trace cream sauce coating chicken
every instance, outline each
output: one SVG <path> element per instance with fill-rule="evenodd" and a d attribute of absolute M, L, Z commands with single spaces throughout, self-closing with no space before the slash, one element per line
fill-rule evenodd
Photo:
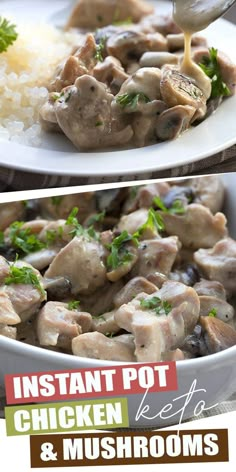
<path fill-rule="evenodd" d="M 23 221 L 14 221 L 5 229 L 0 250 L 0 335 L 45 348 L 75 356 L 106 360 L 128 362 L 141 362 L 189 359 L 214 353 L 236 344 L 235 318 L 236 242 L 229 233 L 227 219 L 222 210 L 224 206 L 225 190 L 222 180 L 217 175 L 169 182 L 154 182 L 148 185 L 42 199 L 26 204 Z"/>

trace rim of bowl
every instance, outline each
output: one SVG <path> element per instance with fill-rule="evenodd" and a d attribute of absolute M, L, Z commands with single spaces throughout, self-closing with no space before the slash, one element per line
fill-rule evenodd
<path fill-rule="evenodd" d="M 71 370 L 79 369 L 81 364 L 83 364 L 83 368 L 109 367 L 115 365 L 142 364 L 142 363 L 102 360 L 76 356 L 75 355 L 52 351 L 41 347 L 25 344 L 22 341 L 14 340 L 0 335 L 0 352 L 4 350 L 24 356 L 30 355 L 33 362 L 36 357 L 38 362 L 40 359 L 54 362 L 58 365 L 62 360 L 62 364 L 60 369 L 55 368 L 55 370 L 65 370 L 65 362 L 68 362 L 70 365 L 68 369 Z M 193 359 L 187 359 L 183 361 L 177 361 L 176 365 L 178 369 L 183 371 L 190 368 L 198 368 L 202 366 L 206 367 L 207 365 L 217 363 L 217 361 L 223 362 L 234 356 L 236 361 L 236 345 L 221 351 L 221 352 Z M 89 365 L 86 367 L 86 363 Z"/>

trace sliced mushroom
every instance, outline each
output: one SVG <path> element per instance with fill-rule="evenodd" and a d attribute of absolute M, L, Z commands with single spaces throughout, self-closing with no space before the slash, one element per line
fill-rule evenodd
<path fill-rule="evenodd" d="M 187 105 L 194 108 L 196 112 L 194 116 L 194 119 L 202 117 L 206 114 L 206 97 L 202 91 L 194 83 L 188 76 L 181 73 L 176 69 L 171 66 L 167 66 L 162 69 L 162 76 L 160 84 L 161 95 L 163 100 L 166 102 L 169 107 L 174 107 L 178 105 Z"/>
<path fill-rule="evenodd" d="M 169 34 L 166 36 L 168 48 L 169 51 L 174 52 L 184 49 L 185 42 L 183 33 L 179 33 L 177 34 Z M 206 46 L 207 44 L 206 38 L 202 37 L 198 35 L 193 35 L 192 40 L 192 46 Z"/>
<path fill-rule="evenodd" d="M 230 238 L 219 240 L 212 249 L 200 249 L 194 254 L 194 258 L 196 263 L 206 277 L 211 280 L 218 281 L 224 286 L 224 288 L 230 292 L 234 292 L 235 288 L 236 272 L 236 241 Z"/>
<path fill-rule="evenodd" d="M 91 329 L 92 331 L 96 331 L 101 333 L 105 335 L 112 335 L 116 334 L 120 331 L 120 327 L 117 324 L 114 317 L 114 311 L 110 311 L 112 312 L 105 313 L 100 316 L 97 317 L 93 317 L 93 321 Z"/>
<path fill-rule="evenodd" d="M 127 73 L 124 70 L 120 61 L 112 56 L 107 56 L 103 62 L 99 62 L 94 68 L 93 73 L 94 77 L 99 81 L 104 83 L 108 85 L 111 93 L 115 95 L 119 92 L 122 85 L 129 77 Z"/>
<path fill-rule="evenodd" d="M 225 323 L 219 319 L 212 317 L 200 317 L 200 323 L 203 331 L 203 335 L 206 346 L 208 350 L 208 354 L 213 354 L 219 352 L 236 345 L 236 331 L 230 326 Z"/>
<path fill-rule="evenodd" d="M 81 312 L 74 310 L 73 311 L 68 308 L 68 304 L 60 302 L 47 302 L 38 314 L 37 321 L 37 334 L 41 345 L 46 346 L 54 346 L 58 345 L 59 336 L 63 336 L 63 343 L 65 347 L 65 337 L 69 345 L 66 347 L 70 348 L 72 338 L 76 337 L 80 334 L 89 331 L 92 325 L 92 318 L 90 314 Z"/>
<path fill-rule="evenodd" d="M 161 69 L 163 65 L 168 64 L 173 64 L 177 65 L 179 63 L 179 59 L 178 56 L 170 53 L 161 51 L 159 52 L 153 52 L 149 51 L 144 53 L 141 57 L 139 62 L 141 67 L 156 67 Z"/>
<path fill-rule="evenodd" d="M 107 279 L 112 282 L 116 282 L 130 272 L 135 265 L 138 259 L 138 250 L 136 246 L 132 243 L 133 242 L 125 244 L 123 250 L 129 253 L 129 258 L 126 262 L 122 263 L 115 268 L 108 271 L 107 274 Z"/>
<path fill-rule="evenodd" d="M 103 334 L 98 332 L 94 332 L 92 333 L 86 333 L 81 335 L 77 337 L 72 340 L 72 350 L 74 355 L 87 358 L 107 360 L 116 361 L 134 362 L 135 361 L 133 336 L 129 335 L 123 335 L 112 338 L 107 337 Z"/>
<path fill-rule="evenodd" d="M 191 264 L 186 265 L 180 269 L 175 269 L 173 273 L 172 271 L 169 275 L 169 279 L 177 281 L 183 283 L 188 286 L 193 286 L 198 282 L 200 278 L 199 273 L 196 267 L 197 266 L 195 266 Z"/>
<path fill-rule="evenodd" d="M 39 251 L 31 253 L 24 257 L 23 260 L 31 265 L 35 268 L 39 270 L 42 270 L 48 267 L 52 262 L 55 257 L 58 253 L 60 249 L 58 248 L 46 248 Z"/>
<path fill-rule="evenodd" d="M 67 195 L 63 195 L 58 197 L 50 197 L 44 198 L 39 200 L 40 210 L 41 214 L 51 219 L 62 220 L 67 218 L 74 207 L 77 207 L 79 210 L 77 216 L 79 222 L 83 223 L 86 218 L 96 209 L 95 192 L 85 192 Z M 65 221 L 60 221 L 59 225 L 65 224 Z M 55 223 L 55 221 L 49 223 Z"/>
<path fill-rule="evenodd" d="M 178 105 L 164 111 L 158 118 L 156 124 L 156 134 L 159 139 L 164 141 L 174 139 L 189 128 L 193 117 L 196 111 L 196 109 L 191 106 L 185 105 Z"/>
<path fill-rule="evenodd" d="M 224 300 L 218 298 L 214 296 L 199 296 L 200 304 L 200 316 L 209 316 L 213 309 L 216 317 L 216 318 L 221 320 L 225 322 L 226 323 L 232 320 L 234 317 L 235 312 L 233 306 L 228 303 Z"/>
<path fill-rule="evenodd" d="M 0 231 L 4 231 L 10 224 L 16 220 L 20 220 L 23 216 L 25 211 L 25 207 L 23 203 L 24 202 L 19 201 L 17 202 L 1 203 L 0 206 Z"/>
<path fill-rule="evenodd" d="M 195 291 L 197 292 L 199 296 L 206 296 L 215 297 L 222 300 L 226 301 L 226 292 L 224 287 L 221 283 L 217 281 L 213 281 L 202 279 L 197 283 L 194 286 Z"/>
<path fill-rule="evenodd" d="M 197 204 L 190 204 L 183 215 L 177 215 L 161 212 L 164 222 L 166 233 L 170 235 L 177 235 L 183 246 L 193 249 L 212 247 L 216 242 L 227 235 L 226 220 L 224 213 L 218 213 L 213 216 L 209 209 Z"/>
<path fill-rule="evenodd" d="M 114 303 L 115 307 L 120 307 L 121 305 L 129 303 L 134 298 L 140 293 L 143 292 L 150 294 L 154 293 L 157 289 L 156 285 L 153 284 L 143 277 L 136 277 L 132 279 L 118 292 L 114 298 Z"/>

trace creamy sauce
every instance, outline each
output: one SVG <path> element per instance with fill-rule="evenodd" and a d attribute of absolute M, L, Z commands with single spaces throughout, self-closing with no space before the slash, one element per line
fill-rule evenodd
<path fill-rule="evenodd" d="M 174 0 L 174 19 L 177 25 L 183 30 L 185 37 L 185 45 L 184 58 L 181 67 L 181 72 L 193 79 L 198 87 L 203 91 L 207 99 L 211 96 L 211 81 L 197 64 L 192 60 L 191 53 L 191 41 L 193 33 L 199 32 L 207 27 L 227 10 L 227 8 L 234 2 L 231 0 Z"/>

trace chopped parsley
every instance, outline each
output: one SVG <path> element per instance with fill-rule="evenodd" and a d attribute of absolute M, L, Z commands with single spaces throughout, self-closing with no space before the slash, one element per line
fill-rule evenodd
<path fill-rule="evenodd" d="M 71 212 L 67 219 L 65 224 L 68 225 L 73 226 L 73 229 L 72 229 L 69 234 L 73 237 L 71 238 L 82 236 L 88 239 L 94 239 L 98 240 L 99 238 L 98 234 L 94 229 L 92 225 L 88 228 L 84 228 L 78 221 L 78 220 L 76 216 L 78 212 L 78 208 L 74 207 Z"/>
<path fill-rule="evenodd" d="M 98 121 L 95 123 L 95 127 L 99 127 L 103 126 L 104 123 L 102 121 Z"/>
<path fill-rule="evenodd" d="M 163 314 L 168 315 L 172 309 L 172 306 L 166 301 L 161 300 L 159 297 L 154 296 L 154 297 L 147 299 L 142 299 L 140 302 L 141 307 L 147 309 L 154 310 L 157 315 L 161 315 Z"/>
<path fill-rule="evenodd" d="M 208 314 L 209 317 L 216 317 L 217 315 L 217 309 L 216 308 L 212 308 L 212 309 Z"/>
<path fill-rule="evenodd" d="M 72 301 L 69 302 L 67 308 L 68 306 L 68 310 L 72 311 L 76 311 L 78 308 L 80 304 L 80 301 L 76 300 Z"/>
<path fill-rule="evenodd" d="M 6 52 L 9 46 L 12 45 L 17 38 L 18 37 L 18 33 L 16 31 L 16 25 L 10 23 L 7 19 L 0 17 L 0 53 L 5 52 Z"/>
<path fill-rule="evenodd" d="M 55 197 L 51 197 L 51 201 L 54 206 L 59 206 L 61 203 L 64 197 L 62 196 L 53 196 Z"/>
<path fill-rule="evenodd" d="M 101 222 L 103 221 L 106 214 L 106 212 L 104 211 L 101 212 L 91 216 L 87 221 L 88 226 L 90 226 L 94 224 L 94 223 Z"/>
<path fill-rule="evenodd" d="M 182 215 L 182 214 L 186 213 L 186 209 L 185 209 L 181 200 L 177 199 L 174 201 L 170 208 L 167 208 L 162 200 L 159 196 L 158 196 L 153 199 L 153 202 L 159 209 L 165 213 L 172 214 L 178 214 Z"/>
<path fill-rule="evenodd" d="M 49 245 L 53 244 L 56 240 L 57 238 L 62 239 L 63 229 L 61 225 L 57 230 L 51 229 L 53 230 L 47 230 L 46 233 L 46 239 L 47 245 Z"/>
<path fill-rule="evenodd" d="M 160 214 L 157 212 L 152 208 L 150 209 L 149 209 L 147 221 L 140 227 L 138 229 L 133 235 L 134 238 L 139 239 L 143 234 L 146 230 L 150 230 L 157 233 L 157 235 L 159 231 L 163 231 L 165 229 L 163 220 Z"/>
<path fill-rule="evenodd" d="M 121 265 L 126 264 L 132 260 L 134 255 L 125 248 L 125 244 L 129 242 L 133 242 L 136 246 L 138 243 L 137 238 L 134 236 L 129 235 L 127 231 L 123 231 L 118 237 L 114 238 L 114 239 L 111 244 L 107 245 L 107 247 L 110 251 L 110 253 L 108 257 L 107 258 L 107 265 L 110 270 L 114 270 L 121 266 Z"/>
<path fill-rule="evenodd" d="M 22 229 L 24 222 L 16 221 L 10 225 L 9 230 L 9 234 L 8 236 L 11 242 L 12 246 L 16 249 L 18 249 L 25 254 L 30 254 L 28 253 L 36 252 L 46 247 L 45 243 L 41 242 L 35 234 L 31 233 L 31 228 Z"/>
<path fill-rule="evenodd" d="M 199 65 L 205 73 L 212 81 L 212 87 L 211 98 L 222 97 L 232 95 L 229 89 L 223 80 L 220 68 L 217 57 L 219 51 L 213 47 L 209 49 L 209 56 L 204 56 L 202 61 Z"/>
<path fill-rule="evenodd" d="M 46 293 L 41 284 L 39 278 L 35 272 L 29 267 L 25 266 L 21 267 L 17 267 L 14 264 L 10 266 L 10 272 L 9 276 L 5 278 L 4 282 L 6 285 L 17 284 L 31 285 L 38 289 L 41 294 L 45 296 Z"/>
<path fill-rule="evenodd" d="M 133 24 L 133 22 L 132 17 L 128 17 L 123 20 L 118 20 L 114 19 L 114 22 L 113 20 L 112 25 L 117 26 L 129 25 Z"/>
<path fill-rule="evenodd" d="M 2 231 L 0 231 L 0 247 L 3 247 L 5 245 L 5 241 L 4 232 Z"/>
<path fill-rule="evenodd" d="M 106 42 L 107 38 L 106 37 L 102 37 L 96 47 L 95 59 L 99 62 L 103 62 L 103 54 L 105 51 Z"/>
<path fill-rule="evenodd" d="M 137 108 L 139 101 L 146 103 L 150 102 L 150 100 L 144 93 L 140 92 L 141 93 L 127 93 L 122 95 L 118 95 L 116 98 L 116 102 L 123 108 L 129 107 L 133 109 Z"/>

